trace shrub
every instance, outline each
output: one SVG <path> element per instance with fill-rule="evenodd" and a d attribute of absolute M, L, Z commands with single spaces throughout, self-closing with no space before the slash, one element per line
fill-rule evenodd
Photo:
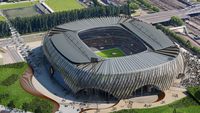
<path fill-rule="evenodd" d="M 32 111 L 36 112 L 37 110 L 37 113 L 41 113 L 39 112 L 42 111 L 42 113 L 51 113 L 53 108 L 52 104 L 48 101 L 43 99 L 36 98 L 32 100 L 29 104 L 29 110 Z"/>
<path fill-rule="evenodd" d="M 200 85 L 199 87 L 197 86 L 195 87 L 188 87 L 187 90 L 190 95 L 192 95 L 200 104 Z"/>
<path fill-rule="evenodd" d="M 27 103 L 23 103 L 22 106 L 22 108 L 26 113 L 30 107 L 31 106 Z"/>
<path fill-rule="evenodd" d="M 27 63 L 23 62 L 19 62 L 19 63 L 8 64 L 4 65 L 0 65 L 0 69 L 1 67 L 4 68 L 21 68 Z"/>
<path fill-rule="evenodd" d="M 8 108 L 12 109 L 15 108 L 15 105 L 13 100 L 12 100 L 7 104 Z"/>
<path fill-rule="evenodd" d="M 182 26 L 184 23 L 182 19 L 178 17 L 174 16 L 172 17 L 171 18 L 170 23 L 175 26 Z"/>
<path fill-rule="evenodd" d="M 139 5 L 139 6 L 147 9 L 151 11 L 158 12 L 160 11 L 158 7 L 151 5 L 149 1 L 147 0 L 131 0 L 131 4 L 132 3 Z"/>
<path fill-rule="evenodd" d="M 2 93 L 4 94 L 0 94 L 0 103 L 3 99 L 7 99 L 9 96 L 9 94 L 8 93 Z"/>
<path fill-rule="evenodd" d="M 18 75 L 17 74 L 13 74 L 1 82 L 1 85 L 5 86 L 9 86 L 15 83 L 18 79 Z"/>

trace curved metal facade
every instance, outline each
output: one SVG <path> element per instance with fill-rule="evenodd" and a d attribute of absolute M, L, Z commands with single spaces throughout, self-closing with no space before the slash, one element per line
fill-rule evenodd
<path fill-rule="evenodd" d="M 71 27 L 62 28 L 63 31 L 53 34 L 51 30 L 45 38 L 43 44 L 43 49 L 46 57 L 54 68 L 59 71 L 62 75 L 62 77 L 71 90 L 75 93 L 83 89 L 90 88 L 98 89 L 107 92 L 112 95 L 119 99 L 124 98 L 130 97 L 134 91 L 143 86 L 148 85 L 153 85 L 157 86 L 160 90 L 164 90 L 169 89 L 175 78 L 178 74 L 183 72 L 183 66 L 184 68 L 183 59 L 181 53 L 179 52 L 179 48 L 174 45 L 169 39 L 164 39 L 167 37 L 163 34 L 158 34 L 163 37 L 164 37 L 163 41 L 167 41 L 167 43 L 159 42 L 162 38 L 158 40 L 155 39 L 151 42 L 145 42 L 151 45 L 154 43 L 158 45 L 152 45 L 156 49 L 149 51 L 147 51 L 136 54 L 131 55 L 117 58 L 107 59 L 102 59 L 97 62 L 93 63 L 92 62 L 82 63 L 82 61 L 79 63 L 75 63 L 71 61 L 69 57 L 62 53 L 62 51 L 57 48 L 53 39 L 57 36 L 54 34 L 62 34 L 63 32 L 66 34 Z M 111 23 L 113 18 L 114 19 L 121 24 L 126 25 L 132 30 L 133 21 L 141 26 L 148 28 L 147 33 L 149 29 L 153 29 L 152 32 L 157 30 L 151 26 L 137 20 L 128 19 L 121 17 L 106 17 Z M 81 21 L 69 23 L 69 25 L 74 25 L 80 22 L 86 20 L 81 20 Z M 92 21 L 98 20 L 99 22 L 99 18 L 94 18 Z M 153 40 L 147 37 L 144 40 Z M 140 35 L 144 37 L 146 33 Z M 81 28 L 81 30 L 88 29 L 86 28 Z M 125 19 L 121 23 L 120 20 Z M 65 38 L 69 38 L 67 34 Z M 134 30 L 137 36 L 137 31 Z M 73 30 L 75 29 L 73 26 Z M 157 32 L 160 33 L 160 31 Z"/>

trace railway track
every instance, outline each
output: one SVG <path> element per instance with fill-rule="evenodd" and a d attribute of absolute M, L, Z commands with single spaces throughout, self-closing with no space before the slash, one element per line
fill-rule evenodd
<path fill-rule="evenodd" d="M 177 0 L 150 0 L 150 2 L 159 8 L 164 11 L 170 10 L 174 10 L 181 9 L 186 8 L 184 7 L 188 6 L 182 3 Z M 189 31 L 190 31 L 197 35 L 200 35 L 200 30 L 186 23 L 186 25 Z M 193 17 L 190 18 L 191 21 L 198 25 L 200 25 L 200 14 L 199 16 Z"/>
<path fill-rule="evenodd" d="M 156 6 L 163 11 L 172 10 L 173 10 L 173 7 L 167 5 L 159 0 L 149 0 L 152 4 Z"/>
<path fill-rule="evenodd" d="M 186 5 L 182 4 L 180 4 L 182 3 L 176 0 L 160 0 L 160 1 L 173 8 L 174 9 L 182 9 L 186 7 Z"/>
<path fill-rule="evenodd" d="M 162 10 L 164 11 L 178 9 L 182 9 L 186 7 L 186 5 L 176 0 L 150 0 L 150 2 L 158 7 Z"/>
<path fill-rule="evenodd" d="M 189 19 L 198 25 L 200 25 L 200 15 L 198 16 L 196 16 Z"/>
<path fill-rule="evenodd" d="M 186 26 L 190 32 L 191 32 L 196 35 L 200 35 L 200 30 L 199 30 L 192 26 L 188 24 L 186 24 Z"/>

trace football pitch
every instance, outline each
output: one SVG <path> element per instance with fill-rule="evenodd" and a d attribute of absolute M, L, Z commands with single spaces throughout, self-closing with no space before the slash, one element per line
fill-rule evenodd
<path fill-rule="evenodd" d="M 64 11 L 76 9 L 80 9 L 84 7 L 82 5 L 77 2 L 79 1 L 73 0 L 47 0 L 45 1 L 47 5 L 53 9 L 53 10 L 57 12 L 58 11 Z"/>
<path fill-rule="evenodd" d="M 104 58 L 108 58 L 117 57 L 125 56 L 124 52 L 118 48 L 112 48 L 110 49 L 105 50 L 94 52 L 99 56 L 100 56 Z"/>

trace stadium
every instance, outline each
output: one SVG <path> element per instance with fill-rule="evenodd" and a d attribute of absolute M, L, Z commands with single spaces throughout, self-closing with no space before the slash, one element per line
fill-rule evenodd
<path fill-rule="evenodd" d="M 173 83 L 175 78 L 181 73 L 183 73 L 184 67 L 183 58 L 179 49 L 165 34 L 151 25 L 133 18 L 119 17 L 101 17 L 99 18 L 93 18 L 74 21 L 56 27 L 49 31 L 45 37 L 43 43 L 43 49 L 45 56 L 51 65 L 49 68 L 50 73 L 56 81 L 66 89 L 69 89 L 76 96 L 86 95 L 87 96 L 92 94 L 105 96 L 109 98 L 122 99 L 152 94 L 159 91 L 164 91 L 170 88 Z"/>

